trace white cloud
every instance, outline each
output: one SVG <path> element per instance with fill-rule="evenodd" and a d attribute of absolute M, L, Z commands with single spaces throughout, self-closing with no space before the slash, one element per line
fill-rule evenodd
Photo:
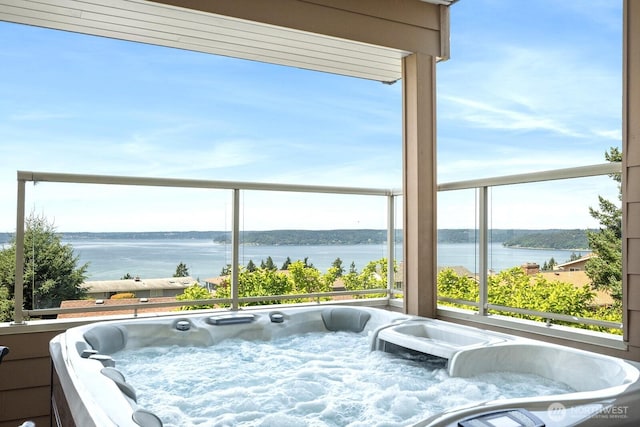
<path fill-rule="evenodd" d="M 73 114 L 67 113 L 62 113 L 43 111 L 25 111 L 23 112 L 15 112 L 8 115 L 7 119 L 10 121 L 45 121 L 63 119 L 71 119 L 74 117 Z"/>
<path fill-rule="evenodd" d="M 619 128 L 618 129 L 608 130 L 593 130 L 593 133 L 598 136 L 603 138 L 612 140 L 616 142 L 617 142 L 619 146 L 622 140 L 622 130 L 623 129 Z"/>
<path fill-rule="evenodd" d="M 502 108 L 486 103 L 468 99 L 452 96 L 443 95 L 439 98 L 446 103 L 451 103 L 455 105 L 448 107 L 455 112 L 455 121 L 468 122 L 475 126 L 477 126 L 499 130 L 532 131 L 547 131 L 566 136 L 577 137 L 584 137 L 584 135 L 568 128 L 568 127 L 550 117 L 546 117 L 532 112 L 523 112 L 515 111 L 513 106 L 510 108 Z"/>

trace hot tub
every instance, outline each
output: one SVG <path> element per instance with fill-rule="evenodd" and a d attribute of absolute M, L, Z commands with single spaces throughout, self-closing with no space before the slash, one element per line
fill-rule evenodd
<path fill-rule="evenodd" d="M 543 396 L 487 400 L 460 407 L 452 407 L 409 424 L 419 426 L 500 426 L 640 425 L 640 365 L 629 361 L 459 325 L 366 307 L 332 306 L 310 306 L 279 309 L 244 310 L 237 312 L 215 312 L 103 322 L 72 328 L 54 338 L 49 345 L 54 368 L 52 393 L 53 417 L 59 426 L 131 426 L 156 427 L 164 425 L 161 417 L 140 404 L 136 382 L 129 382 L 118 366 L 117 356 L 121 351 L 156 347 L 205 349 L 213 352 L 225 342 L 236 340 L 251 342 L 277 341 L 287 337 L 303 337 L 310 333 L 345 333 L 362 335 L 373 352 L 393 353 L 393 357 L 406 354 L 428 354 L 441 359 L 449 376 L 455 378 L 470 378 L 492 372 L 510 372 L 531 374 L 566 384 L 572 392 Z M 403 378 L 399 375 L 393 380 L 402 386 Z"/>

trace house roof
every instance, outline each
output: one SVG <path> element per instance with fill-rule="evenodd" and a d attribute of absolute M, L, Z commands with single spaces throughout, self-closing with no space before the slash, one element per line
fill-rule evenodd
<path fill-rule="evenodd" d="M 438 273 L 445 269 L 449 269 L 453 270 L 455 274 L 461 277 L 474 277 L 475 275 L 470 270 L 463 266 L 459 265 L 455 265 L 453 266 L 438 266 Z"/>
<path fill-rule="evenodd" d="M 176 301 L 176 297 L 156 297 L 152 298 L 139 299 L 135 298 L 129 299 L 113 299 L 97 300 L 93 299 L 87 300 L 67 300 L 60 303 L 60 308 L 73 308 L 71 309 L 85 308 L 104 307 L 105 311 L 95 311 L 64 313 L 58 314 L 57 319 L 66 318 L 91 317 L 116 316 L 121 315 L 133 314 L 134 309 L 118 310 L 109 310 L 110 307 L 125 305 L 138 305 L 135 309 L 135 313 L 151 313 L 170 312 L 177 309 L 174 307 L 154 307 L 144 306 L 149 303 L 170 302 Z M 101 301 L 98 305 L 97 301 Z"/>
<path fill-rule="evenodd" d="M 585 271 L 555 271 L 551 272 L 546 272 L 538 273 L 548 280 L 572 284 L 574 287 L 579 288 L 591 284 L 591 279 L 587 276 Z M 613 304 L 613 299 L 609 293 L 599 290 L 595 290 L 595 303 L 598 305 L 609 305 Z"/>
<path fill-rule="evenodd" d="M 566 267 L 568 266 L 580 264 L 584 263 L 589 260 L 589 259 L 598 256 L 594 253 L 590 253 L 586 255 L 579 258 L 575 260 L 566 262 L 561 264 L 558 264 L 554 267 L 561 268 Z"/>
<path fill-rule="evenodd" d="M 96 293 L 117 292 L 115 293 L 126 292 L 134 292 L 144 290 L 181 290 L 187 288 L 197 281 L 190 277 L 170 277 L 172 278 L 134 279 L 119 280 L 89 281 L 83 283 L 82 287 L 86 289 L 89 294 Z"/>

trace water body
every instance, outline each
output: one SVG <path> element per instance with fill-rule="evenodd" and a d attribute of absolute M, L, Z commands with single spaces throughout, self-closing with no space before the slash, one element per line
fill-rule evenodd
<path fill-rule="evenodd" d="M 157 414 L 166 426 L 186 427 L 191 426 L 314 426 L 318 427 L 359 426 L 406 426 L 447 409 L 495 399 L 534 397 L 572 392 L 567 386 L 535 375 L 519 373 L 489 373 L 470 378 L 453 378 L 448 375 L 442 359 L 436 360 L 425 355 L 405 358 L 380 351 L 371 352 L 368 337 L 353 332 L 303 334 L 271 341 L 224 340 L 211 347 L 153 347 L 117 352 L 112 355 L 118 367 L 137 391 L 139 405 Z"/>
<path fill-rule="evenodd" d="M 80 239 L 63 241 L 72 245 L 82 264 L 88 262 L 88 280 L 109 280 L 118 279 L 127 274 L 144 278 L 172 277 L 179 262 L 186 264 L 191 276 L 202 281 L 209 278 L 218 276 L 224 267 L 231 262 L 231 245 L 218 244 L 206 239 Z M 251 259 L 258 267 L 261 261 L 270 256 L 279 268 L 289 256 L 292 261 L 306 259 L 324 273 L 338 257 L 343 261 L 344 268 L 348 270 L 353 261 L 359 272 L 370 262 L 387 256 L 386 245 L 380 244 L 365 245 L 241 246 L 239 252 L 241 265 L 246 265 Z M 541 265 L 553 258 L 559 263 L 568 261 L 573 251 L 504 248 L 500 243 L 493 243 L 490 250 L 489 268 L 495 271 L 499 271 L 529 262 L 535 262 Z M 478 272 L 477 247 L 471 243 L 438 244 L 438 266 L 462 266 L 473 272 Z M 399 245 L 396 249 L 396 260 L 402 261 L 402 249 Z M 587 252 L 575 252 L 582 255 Z"/>
<path fill-rule="evenodd" d="M 503 246 L 502 243 L 492 243 L 489 247 L 488 266 L 490 270 L 497 272 L 528 263 L 537 263 L 541 267 L 552 258 L 559 264 L 569 261 L 573 254 L 580 256 L 586 255 L 590 251 L 586 250 L 526 249 L 528 248 L 512 248 Z M 469 243 L 463 243 L 459 244 L 438 244 L 438 266 L 462 266 L 473 272 L 478 272 L 479 258 L 479 250 L 476 245 Z"/>

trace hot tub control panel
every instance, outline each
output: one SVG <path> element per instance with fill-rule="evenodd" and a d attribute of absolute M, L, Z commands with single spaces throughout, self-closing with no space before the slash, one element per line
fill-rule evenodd
<path fill-rule="evenodd" d="M 504 410 L 488 412 L 477 415 L 459 422 L 457 427 L 545 427 L 545 424 L 537 417 L 525 409 L 512 409 L 508 410 Z"/>

